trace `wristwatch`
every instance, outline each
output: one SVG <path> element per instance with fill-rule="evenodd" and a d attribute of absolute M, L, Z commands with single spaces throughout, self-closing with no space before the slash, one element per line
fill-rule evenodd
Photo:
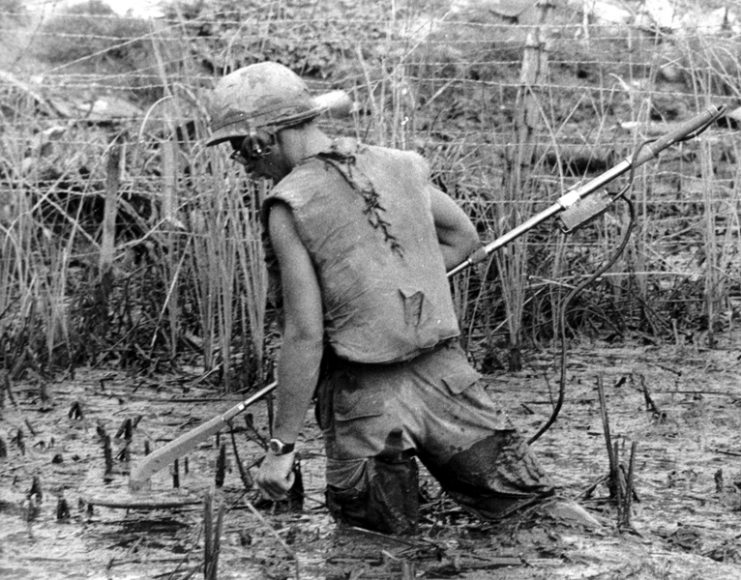
<path fill-rule="evenodd" d="M 295 444 L 293 443 L 286 443 L 281 440 L 277 438 L 273 438 L 268 441 L 268 449 L 275 455 L 284 455 L 290 453 L 294 450 Z"/>

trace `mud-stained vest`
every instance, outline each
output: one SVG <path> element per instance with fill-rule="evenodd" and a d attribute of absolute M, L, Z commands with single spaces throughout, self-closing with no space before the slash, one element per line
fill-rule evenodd
<path fill-rule="evenodd" d="M 415 153 L 358 144 L 351 140 L 336 141 L 330 150 L 308 159 L 277 184 L 264 202 L 263 215 L 266 222 L 270 207 L 279 200 L 286 203 L 292 211 L 299 236 L 313 261 L 321 288 L 326 337 L 336 356 L 351 361 L 365 363 L 387 363 L 407 360 L 445 340 L 460 334 L 431 211 L 429 169 L 422 157 Z M 273 256 L 268 243 L 267 256 Z"/>

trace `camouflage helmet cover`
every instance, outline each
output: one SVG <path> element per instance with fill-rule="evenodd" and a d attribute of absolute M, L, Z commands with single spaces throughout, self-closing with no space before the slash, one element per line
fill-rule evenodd
<path fill-rule="evenodd" d="M 215 86 L 211 106 L 211 136 L 206 142 L 206 146 L 215 145 L 232 138 L 253 134 L 258 128 L 273 131 L 303 122 L 319 115 L 325 109 L 312 97 L 306 84 L 299 76 L 285 66 L 271 62 L 262 62 L 241 68 L 223 77 Z"/>

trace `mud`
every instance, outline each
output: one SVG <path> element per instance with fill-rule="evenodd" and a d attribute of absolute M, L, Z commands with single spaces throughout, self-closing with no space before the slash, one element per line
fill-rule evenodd
<path fill-rule="evenodd" d="M 48 382 L 40 378 L 13 385 L 12 398 L 5 394 L 0 433 L 7 455 L 0 444 L 0 577 L 22 580 L 68 578 L 135 579 L 203 577 L 204 549 L 218 536 L 218 578 L 353 578 L 484 578 L 741 579 L 741 361 L 740 332 L 728 332 L 712 350 L 691 343 L 669 346 L 583 343 L 570 349 L 567 398 L 558 421 L 534 446 L 566 496 L 576 499 L 603 524 L 596 530 L 587 530 L 541 515 L 522 516 L 501 524 L 479 523 L 444 498 L 429 478 L 423 485 L 425 503 L 421 533 L 415 538 L 390 538 L 334 526 L 323 504 L 323 456 L 320 436 L 309 416 L 302 437 L 303 510 L 293 511 L 264 505 L 256 490 L 245 491 L 229 433 L 210 438 L 178 463 L 178 488 L 174 488 L 173 466 L 156 474 L 149 489 L 132 495 L 127 488 L 127 471 L 146 453 L 236 403 L 237 397 L 215 397 L 212 390 L 199 385 L 196 370 L 191 376 L 140 378 L 116 371 L 78 370 L 74 376 Z M 534 353 L 521 373 L 486 377 L 491 394 L 508 407 L 514 420 L 526 434 L 534 433 L 550 412 L 558 377 L 557 351 Z M 617 529 L 617 510 L 604 481 L 609 469 L 596 381 L 604 384 L 611 434 L 626 465 L 635 442 L 634 481 L 636 495 L 630 514 L 630 526 Z M 257 437 L 240 417 L 233 424 L 240 461 L 248 467 L 261 455 Z M 225 483 L 218 489 L 215 483 L 220 446 L 226 446 Z M 259 433 L 265 435 L 266 408 L 263 402 L 250 411 Z M 210 494 L 214 506 L 207 527 L 203 499 Z M 126 454 L 125 420 L 135 424 Z M 221 505 L 224 511 L 220 534 L 214 534 Z M 111 440 L 108 466 L 103 443 Z"/>

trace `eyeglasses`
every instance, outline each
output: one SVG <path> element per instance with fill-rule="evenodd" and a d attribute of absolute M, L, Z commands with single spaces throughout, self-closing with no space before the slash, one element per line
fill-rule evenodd
<path fill-rule="evenodd" d="M 243 166 L 248 168 L 252 166 L 257 159 L 249 159 L 243 154 L 241 150 L 235 149 L 229 157 L 229 159 Z"/>
<path fill-rule="evenodd" d="M 257 136 L 249 136 L 242 138 L 230 139 L 233 150 L 230 159 L 240 164 L 249 169 L 258 161 L 271 153 L 274 142 L 274 136 L 266 133 L 264 139 Z"/>

